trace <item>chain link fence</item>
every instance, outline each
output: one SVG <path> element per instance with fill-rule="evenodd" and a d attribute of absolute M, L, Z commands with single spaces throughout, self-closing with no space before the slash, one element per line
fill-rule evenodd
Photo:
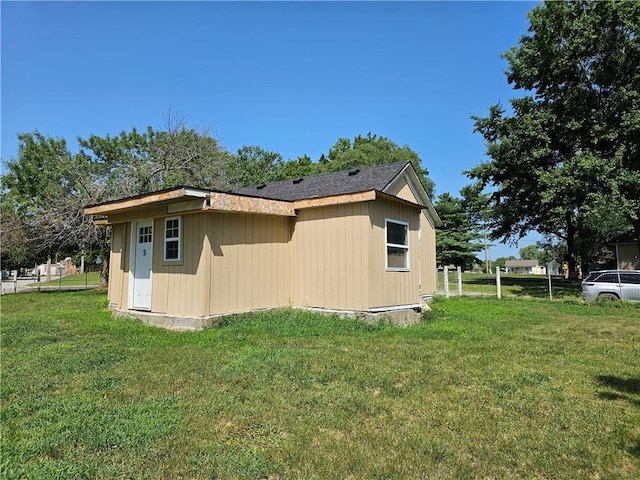
<path fill-rule="evenodd" d="M 2 270 L 1 293 L 3 294 L 23 292 L 44 291 L 81 290 L 97 288 L 102 284 L 100 278 L 102 266 L 101 261 L 97 263 L 88 263 L 84 265 L 84 272 L 79 273 L 75 270 L 64 268 L 60 264 L 40 265 L 30 269 L 23 268 L 18 270 Z"/>

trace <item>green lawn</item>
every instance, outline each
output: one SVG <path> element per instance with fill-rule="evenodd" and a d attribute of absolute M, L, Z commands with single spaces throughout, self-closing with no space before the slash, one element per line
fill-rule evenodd
<path fill-rule="evenodd" d="M 95 478 L 168 479 L 262 479 L 499 479 L 640 479 L 640 305 L 476 298 L 437 300 L 421 324 L 406 328 L 367 324 L 290 310 L 231 317 L 202 332 L 180 333 L 145 326 L 133 320 L 111 320 L 104 292 L 86 291 L 7 295 L 2 297 L 2 380 L 1 384 L 2 478 L 67 479 Z"/>
<path fill-rule="evenodd" d="M 85 274 L 68 275 L 61 277 L 52 277 L 50 282 L 46 282 L 46 276 L 41 277 L 41 286 L 52 286 L 54 287 L 59 285 L 66 286 L 100 285 L 100 272 L 96 271 L 94 272 L 89 272 Z M 29 284 L 29 286 L 37 287 L 39 283 L 35 282 L 36 283 Z"/>

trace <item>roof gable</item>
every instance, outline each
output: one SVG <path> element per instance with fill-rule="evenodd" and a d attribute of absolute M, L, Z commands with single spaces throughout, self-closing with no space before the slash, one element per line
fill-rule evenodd
<path fill-rule="evenodd" d="M 411 202 L 420 204 L 421 200 L 416 196 L 413 190 L 406 179 L 405 175 L 400 175 L 385 189 L 385 193 L 386 193 Z"/>
<path fill-rule="evenodd" d="M 405 200 L 412 201 L 409 199 L 414 198 L 416 203 L 423 206 L 423 211 L 434 227 L 442 227 L 443 223 L 436 211 L 431 200 L 424 188 L 420 180 L 416 171 L 411 163 L 407 163 L 403 169 L 385 188 L 382 192 L 396 196 Z"/>

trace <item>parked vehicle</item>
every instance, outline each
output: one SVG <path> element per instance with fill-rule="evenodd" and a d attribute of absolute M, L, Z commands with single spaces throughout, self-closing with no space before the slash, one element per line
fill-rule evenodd
<path fill-rule="evenodd" d="M 582 297 L 584 301 L 603 300 L 614 300 L 636 301 L 640 302 L 640 270 L 602 270 L 591 272 L 582 282 Z"/>

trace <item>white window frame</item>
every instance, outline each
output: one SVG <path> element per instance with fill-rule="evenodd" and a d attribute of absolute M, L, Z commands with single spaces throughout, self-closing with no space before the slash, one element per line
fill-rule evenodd
<path fill-rule="evenodd" d="M 384 249 L 385 267 L 386 271 L 405 272 L 410 271 L 410 249 L 409 245 L 410 241 L 409 238 L 410 234 L 409 223 L 407 222 L 389 218 L 385 218 L 385 230 L 384 234 L 385 236 Z M 406 227 L 406 245 L 396 244 L 388 242 L 388 223 L 392 223 Z M 390 267 L 388 263 L 388 247 L 400 248 L 405 249 L 405 267 Z"/>
<path fill-rule="evenodd" d="M 169 217 L 164 219 L 163 239 L 163 261 L 168 262 L 181 262 L 181 249 L 182 243 L 181 239 L 182 235 L 182 222 L 181 217 Z M 177 237 L 167 237 L 167 225 L 169 221 L 173 221 L 178 220 L 178 233 Z M 173 242 L 177 240 L 177 258 L 167 258 L 167 247 L 169 242 Z"/>

